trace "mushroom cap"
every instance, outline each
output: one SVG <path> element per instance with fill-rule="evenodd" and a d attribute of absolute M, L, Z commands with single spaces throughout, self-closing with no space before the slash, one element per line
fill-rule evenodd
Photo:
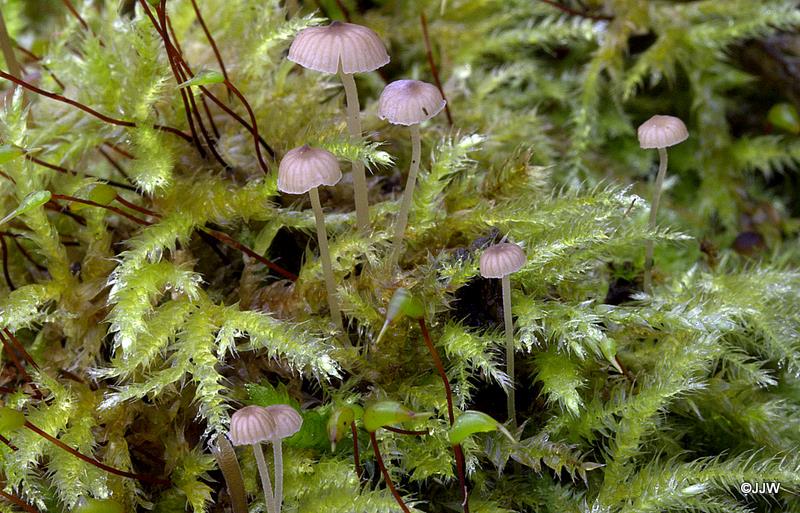
<path fill-rule="evenodd" d="M 338 73 L 340 63 L 343 72 L 348 74 L 373 71 L 387 64 L 390 58 L 380 37 L 371 29 L 355 24 L 335 21 L 328 25 L 307 28 L 299 32 L 289 48 L 288 59 L 309 69 L 333 74 Z"/>
<path fill-rule="evenodd" d="M 445 107 L 446 102 L 437 88 L 431 84 L 416 80 L 398 80 L 387 85 L 382 92 L 379 99 L 378 112 L 379 117 L 397 125 L 411 125 L 418 124 L 435 116 Z"/>
<path fill-rule="evenodd" d="M 513 243 L 501 242 L 486 249 L 481 256 L 479 264 L 480 270 L 480 274 L 485 278 L 502 278 L 519 270 L 526 262 L 526 256 L 523 250 L 518 245 Z"/>
<path fill-rule="evenodd" d="M 321 185 L 331 186 L 337 184 L 342 177 L 342 173 L 337 160 L 335 156 L 326 150 L 319 148 L 313 148 L 306 145 L 288 151 L 279 164 L 277 187 L 280 191 L 291 194 L 302 194 Z"/>
<path fill-rule="evenodd" d="M 656 148 L 666 148 L 680 143 L 687 139 L 689 135 L 685 124 L 677 117 L 665 115 L 655 115 L 638 127 L 638 137 L 641 148 L 647 149 Z"/>
<path fill-rule="evenodd" d="M 250 405 L 242 408 L 233 414 L 231 418 L 229 435 L 232 444 L 237 446 L 244 445 L 251 445 L 270 440 L 277 427 L 274 415 L 270 414 L 265 407 Z"/>
<path fill-rule="evenodd" d="M 265 407 L 268 413 L 273 419 L 276 427 L 271 437 L 273 439 L 281 439 L 290 437 L 299 431 L 303 422 L 301 415 L 291 406 L 284 404 L 276 404 Z"/>

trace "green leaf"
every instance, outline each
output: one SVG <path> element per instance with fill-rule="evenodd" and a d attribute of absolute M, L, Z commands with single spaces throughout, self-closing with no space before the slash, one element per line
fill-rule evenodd
<path fill-rule="evenodd" d="M 0 410 L 0 433 L 5 435 L 22 427 L 26 421 L 24 414 L 14 409 L 6 407 L 2 407 Z"/>
<path fill-rule="evenodd" d="M 2 145 L 0 148 L 0 164 L 4 164 L 13 160 L 25 154 L 21 149 L 13 146 L 7 145 Z"/>
<path fill-rule="evenodd" d="M 367 431 L 372 432 L 383 426 L 395 424 L 428 417 L 431 413 L 417 413 L 394 401 L 382 401 L 373 403 L 366 408 L 363 419 L 364 426 Z"/>
<path fill-rule="evenodd" d="M 464 440 L 477 433 L 499 431 L 509 438 L 512 442 L 516 442 L 513 437 L 504 426 L 490 416 L 482 412 L 471 410 L 467 410 L 458 417 L 449 431 L 448 435 L 450 442 L 454 445 L 461 444 Z"/>
<path fill-rule="evenodd" d="M 221 72 L 214 70 L 201 70 L 192 78 L 178 85 L 178 87 L 183 88 L 193 86 L 200 86 L 214 84 L 223 83 L 225 79 L 224 76 Z"/>
<path fill-rule="evenodd" d="M 115 501 L 108 499 L 98 499 L 88 498 L 84 503 L 73 510 L 73 513 L 122 513 L 126 510 L 122 505 Z"/>
<path fill-rule="evenodd" d="M 15 218 L 23 214 L 48 202 L 51 197 L 51 193 L 48 191 L 35 191 L 25 196 L 17 208 L 0 220 L 0 226 Z"/>

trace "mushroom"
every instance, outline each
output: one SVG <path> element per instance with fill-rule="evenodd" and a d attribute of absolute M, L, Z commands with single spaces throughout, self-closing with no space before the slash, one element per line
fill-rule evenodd
<path fill-rule="evenodd" d="M 519 270 L 526 262 L 526 256 L 522 249 L 516 243 L 501 242 L 486 249 L 481 256 L 479 264 L 481 275 L 485 278 L 501 278 L 502 290 L 504 319 L 506 338 L 506 357 L 507 373 L 511 382 L 511 387 L 508 392 L 507 399 L 507 412 L 512 427 L 516 429 L 515 393 L 514 339 L 511 303 L 511 289 L 509 275 Z"/>
<path fill-rule="evenodd" d="M 259 472 L 268 512 L 274 513 L 274 498 L 270 481 L 269 470 L 259 443 L 271 440 L 271 435 L 277 428 L 275 420 L 271 414 L 263 407 L 253 405 L 244 407 L 233 414 L 231 418 L 229 436 L 232 444 L 236 446 L 251 445 L 253 449 Z"/>
<path fill-rule="evenodd" d="M 638 138 L 641 148 L 646 149 L 656 148 L 659 152 L 660 161 L 649 219 L 649 225 L 651 229 L 655 227 L 658 207 L 663 183 L 667 168 L 668 160 L 666 148 L 680 143 L 686 140 L 689 135 L 685 125 L 678 117 L 663 115 L 655 115 L 638 127 Z M 646 243 L 646 252 L 644 282 L 644 289 L 648 294 L 651 288 L 654 245 L 649 239 Z"/>
<path fill-rule="evenodd" d="M 378 112 L 379 117 L 396 125 L 410 126 L 412 145 L 412 155 L 410 168 L 400 210 L 394 228 L 394 241 L 389 262 L 392 266 L 397 261 L 402 240 L 407 224 L 416 179 L 420 165 L 421 146 L 419 124 L 435 116 L 445 107 L 446 102 L 439 91 L 434 85 L 416 80 L 399 80 L 386 85 L 379 99 Z"/>
<path fill-rule="evenodd" d="M 335 21 L 326 26 L 305 28 L 297 35 L 289 48 L 288 59 L 306 68 L 330 74 L 339 74 L 345 90 L 347 109 L 347 123 L 351 138 L 355 141 L 361 138 L 362 134 L 358 93 L 353 74 L 372 71 L 386 65 L 390 59 L 383 43 L 377 34 L 369 28 L 354 24 Z M 368 196 L 365 171 L 363 162 L 357 160 L 352 163 L 357 224 L 360 230 L 367 231 L 369 227 L 369 215 Z"/>
<path fill-rule="evenodd" d="M 302 425 L 303 420 L 299 413 L 291 406 L 284 404 L 275 404 L 264 408 L 274 421 L 275 428 L 270 437 L 273 447 L 273 453 L 275 477 L 274 504 L 274 513 L 281 513 L 283 490 L 283 472 L 282 439 L 290 437 L 299 431 Z"/>
<path fill-rule="evenodd" d="M 337 160 L 334 155 L 324 149 L 314 148 L 305 145 L 288 151 L 279 165 L 277 186 L 280 191 L 291 194 L 300 194 L 309 193 L 315 217 L 318 242 L 330 313 L 336 326 L 340 331 L 344 332 L 338 300 L 336 296 L 336 287 L 333 274 L 323 213 L 317 188 L 322 185 L 332 186 L 340 181 L 342 174 Z"/>

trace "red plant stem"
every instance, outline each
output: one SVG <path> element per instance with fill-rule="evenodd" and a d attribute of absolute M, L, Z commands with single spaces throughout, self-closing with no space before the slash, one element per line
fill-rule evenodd
<path fill-rule="evenodd" d="M 132 183 L 130 178 L 124 169 L 119 163 L 100 146 L 97 150 L 129 183 Z"/>
<path fill-rule="evenodd" d="M 52 201 L 45 204 L 45 208 L 59 213 L 67 216 L 71 218 L 84 227 L 87 224 L 85 218 L 68 210 L 60 205 Z"/>
<path fill-rule="evenodd" d="M 0 490 L 0 495 L 10 502 L 18 506 L 24 510 L 29 513 L 40 513 L 35 507 L 29 504 L 18 497 L 12 494 Z"/>
<path fill-rule="evenodd" d="M 135 156 L 125 150 L 114 144 L 109 142 L 104 142 L 103 144 L 107 146 L 119 154 L 129 159 L 135 159 Z"/>
<path fill-rule="evenodd" d="M 383 475 L 385 481 L 387 485 L 398 504 L 405 513 L 411 513 L 409 508 L 404 502 L 398 491 L 397 491 L 385 466 L 379 450 L 377 441 L 374 432 L 370 432 L 369 435 L 376 459 L 376 461 Z"/>
<path fill-rule="evenodd" d="M 46 65 L 40 62 L 43 59 L 19 44 L 15 44 L 16 49 L 34 61 L 39 62 L 41 67 L 52 77 L 56 84 L 60 86 L 62 90 L 65 89 L 63 82 L 61 82 L 50 68 Z"/>
<path fill-rule="evenodd" d="M 85 20 L 81 16 L 69 0 L 62 0 L 62 2 L 70 12 L 79 22 L 84 29 L 85 30 L 89 30 L 89 26 Z"/>
<path fill-rule="evenodd" d="M 439 75 L 433 56 L 428 30 L 427 19 L 424 12 L 420 12 L 420 18 L 424 42 L 425 43 L 427 59 L 430 67 L 434 82 L 442 97 L 446 101 L 445 106 L 445 111 L 449 126 L 453 126 L 453 120 L 444 90 L 441 83 Z"/>
<path fill-rule="evenodd" d="M 24 257 L 34 266 L 41 271 L 46 271 L 47 269 L 46 267 L 36 262 L 18 240 L 18 235 L 5 232 L 1 234 L 12 237 L 17 248 Z"/>
<path fill-rule="evenodd" d="M 199 86 L 200 90 L 221 109 L 242 125 L 256 138 L 257 138 L 261 146 L 268 152 L 271 157 L 275 157 L 275 152 L 270 145 L 266 142 L 262 136 L 260 136 L 258 130 L 226 105 L 214 95 L 204 86 Z"/>
<path fill-rule="evenodd" d="M 118 469 L 107 465 L 93 458 L 83 454 L 42 430 L 27 420 L 23 426 L 38 434 L 52 443 L 76 457 L 84 461 L 110 473 L 119 476 L 134 479 L 145 482 L 162 485 L 171 485 L 169 480 L 157 478 L 149 475 L 140 475 Z"/>
<path fill-rule="evenodd" d="M 161 218 L 160 214 L 157 213 L 144 207 L 142 207 L 126 200 L 122 196 L 117 195 L 115 199 L 117 201 L 121 204 L 130 209 L 152 217 Z"/>
<path fill-rule="evenodd" d="M 5 236 L 0 235 L 0 248 L 2 252 L 2 264 L 4 277 L 7 284 L 11 291 L 17 290 L 16 289 L 10 276 L 8 265 L 8 250 L 7 245 L 5 240 Z"/>
<path fill-rule="evenodd" d="M 352 421 L 350 425 L 353 441 L 354 464 L 357 477 L 359 481 L 361 480 L 363 475 L 363 471 L 360 462 L 360 456 L 358 440 L 358 435 L 356 426 L 355 421 Z"/>
<path fill-rule="evenodd" d="M 272 270 L 284 277 L 292 281 L 296 281 L 298 276 L 267 259 L 250 248 L 237 241 L 226 234 L 203 226 L 201 230 L 221 242 L 257 260 Z"/>
<path fill-rule="evenodd" d="M 54 194 L 50 197 L 54 200 L 60 200 L 80 203 L 105 209 L 118 214 L 138 224 L 145 226 L 153 225 L 153 223 L 139 218 L 128 213 L 121 209 L 109 205 L 105 205 L 89 200 L 66 195 Z"/>
<path fill-rule="evenodd" d="M 225 81 L 225 85 L 237 96 L 244 106 L 248 113 L 250 118 L 251 124 L 253 128 L 253 134 L 255 147 L 258 161 L 260 166 L 265 174 L 269 173 L 269 169 L 263 158 L 259 142 L 259 136 L 257 123 L 255 115 L 250 105 L 243 94 L 229 81 Z"/>
<path fill-rule="evenodd" d="M 1 442 L 6 445 L 13 451 L 17 451 L 19 449 L 11 443 L 7 438 L 1 435 L 0 436 L 0 442 Z M 2 387 L 2 392 L 5 393 L 11 393 L 15 391 L 16 390 L 6 387 Z"/>
<path fill-rule="evenodd" d="M 429 434 L 429 432 L 424 430 L 407 430 L 386 425 L 388 426 L 383 426 L 383 428 L 391 432 L 406 435 L 416 436 L 420 436 Z"/>
<path fill-rule="evenodd" d="M 47 162 L 27 154 L 26 153 L 25 159 L 39 165 L 50 169 L 60 173 L 73 175 L 74 176 L 79 176 L 78 172 Z M 108 185 L 119 188 L 136 192 L 136 188 L 130 185 L 89 175 L 86 175 Z"/>
<path fill-rule="evenodd" d="M 20 375 L 24 381 L 29 382 L 31 381 L 31 377 L 25 369 L 19 360 L 10 341 L 6 339 L 5 335 L 0 334 L 0 341 L 2 344 L 5 351 Z"/>
<path fill-rule="evenodd" d="M 59 102 L 67 104 L 85 112 L 100 120 L 113 125 L 118 126 L 134 128 L 138 126 L 134 122 L 112 118 L 74 100 L 65 97 L 59 94 L 44 90 L 11 75 L 3 71 L 0 71 L 0 78 L 8 80 L 22 87 L 38 94 Z M 173 127 L 155 124 L 153 128 L 176 135 L 187 141 L 191 142 L 191 137 L 178 129 Z"/>
<path fill-rule="evenodd" d="M 451 386 L 439 354 L 432 341 L 424 319 L 421 316 L 419 323 L 423 338 L 445 387 L 448 410 L 448 416 L 451 427 L 454 422 L 454 412 Z M 457 443 L 453 448 L 460 487 L 462 491 L 462 506 L 464 513 L 469 513 L 468 498 L 468 490 L 466 480 L 466 474 L 465 461 L 462 448 Z"/>
<path fill-rule="evenodd" d="M 31 366 L 38 371 L 39 367 L 32 357 L 27 351 L 17 337 L 6 327 L 3 330 L 6 336 L 16 348 L 20 351 L 23 356 L 24 360 Z"/>
<path fill-rule="evenodd" d="M 230 80 L 222 57 L 218 47 L 213 37 L 204 20 L 201 12 L 195 0 L 190 0 L 197 18 L 214 53 L 217 61 L 221 69 L 225 82 Z"/>
<path fill-rule="evenodd" d="M 578 11 L 562 4 L 554 0 L 539 0 L 542 2 L 552 6 L 566 13 L 574 16 L 578 16 L 599 21 L 609 20 L 614 19 L 610 16 L 600 15 L 594 15 L 584 12 Z"/>
<path fill-rule="evenodd" d="M 16 182 L 11 176 L 4 172 L 0 171 L 0 176 L 2 176 L 13 183 L 16 184 Z"/>

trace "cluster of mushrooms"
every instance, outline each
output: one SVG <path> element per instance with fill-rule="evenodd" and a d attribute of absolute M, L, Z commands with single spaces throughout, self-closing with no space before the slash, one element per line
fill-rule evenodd
<path fill-rule="evenodd" d="M 281 512 L 283 474 L 281 440 L 294 434 L 302 427 L 302 416 L 289 405 L 267 406 L 246 406 L 232 415 L 229 438 L 220 437 L 214 450 L 220 467 L 224 474 L 235 513 L 247 511 L 243 482 L 232 444 L 253 446 L 268 513 Z M 288 59 L 308 69 L 340 76 L 345 90 L 348 131 L 353 141 L 358 142 L 362 136 L 359 98 L 353 74 L 373 71 L 387 64 L 390 58 L 380 37 L 368 27 L 335 21 L 328 25 L 308 28 L 299 33 L 289 48 Z M 407 223 L 421 157 L 420 124 L 436 116 L 445 106 L 445 99 L 434 85 L 416 80 L 398 80 L 387 85 L 379 97 L 378 116 L 390 123 L 409 127 L 412 145 L 412 156 L 406 186 L 393 230 L 393 241 L 388 260 L 390 266 L 397 264 Z M 337 158 L 327 150 L 305 145 L 288 151 L 280 162 L 278 174 L 278 190 L 290 194 L 309 194 L 315 218 L 319 249 L 331 318 L 341 334 L 344 330 L 331 263 L 323 212 L 318 191 L 319 186 L 335 186 L 343 176 Z M 483 251 L 479 263 L 480 274 L 485 278 L 501 279 L 506 345 L 506 366 L 511 385 L 507 395 L 507 414 L 513 432 L 516 428 L 514 381 L 514 332 L 512 315 L 510 275 L 520 270 L 526 263 L 526 256 L 520 245 L 504 240 Z M 637 129 L 640 147 L 659 149 L 660 163 L 650 215 L 650 228 L 654 227 L 662 187 L 667 166 L 666 148 L 686 140 L 689 134 L 682 121 L 676 117 L 656 115 L 644 123 Z M 381 459 L 374 433 L 379 428 L 426 417 L 430 414 L 413 412 L 393 401 L 381 401 L 370 405 L 360 413 L 365 429 L 369 432 L 377 460 L 389 488 L 404 511 L 410 511 L 394 487 Z M 468 513 L 467 488 L 460 442 L 474 432 L 499 431 L 513 440 L 509 431 L 491 417 L 477 411 L 466 411 L 454 419 L 451 400 L 448 396 L 451 429 L 449 435 L 455 452 L 463 496 L 462 508 Z M 349 405 L 335 410 L 329 419 L 328 432 L 333 445 L 349 431 L 353 433 L 355 466 L 360 478 L 360 467 L 355 422 L 357 416 Z M 364 163 L 354 159 L 352 166 L 357 228 L 366 233 L 370 226 L 368 198 Z M 410 309 L 407 294 L 396 292 L 397 304 L 389 307 L 383 332 L 395 313 Z M 267 465 L 260 445 L 263 441 L 273 445 L 275 483 L 272 489 Z M 652 240 L 646 243 L 644 290 L 650 291 L 653 248 Z M 445 374 L 441 376 L 449 395 L 449 383 Z M 440 361 L 432 344 L 430 348 L 434 360 Z"/>

